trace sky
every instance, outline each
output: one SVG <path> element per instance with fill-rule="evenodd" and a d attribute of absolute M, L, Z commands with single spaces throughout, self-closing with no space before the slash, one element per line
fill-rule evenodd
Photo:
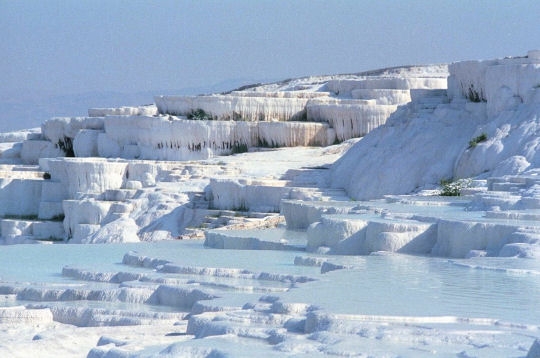
<path fill-rule="evenodd" d="M 76 95 L 92 93 L 166 93 L 176 90 L 197 92 L 206 89 L 310 75 L 350 73 L 398 65 L 442 63 L 471 59 L 485 59 L 525 55 L 528 50 L 540 48 L 540 2 L 536 0 L 495 1 L 381 0 L 374 1 L 262 0 L 164 0 L 160 1 L 122 0 L 0 0 L 0 95 L 14 103 L 14 98 L 64 96 L 68 102 Z"/>

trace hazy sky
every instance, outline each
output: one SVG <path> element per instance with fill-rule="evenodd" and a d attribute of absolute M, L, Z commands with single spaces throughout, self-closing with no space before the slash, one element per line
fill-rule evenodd
<path fill-rule="evenodd" d="M 0 94 L 8 90 L 47 90 L 61 95 L 92 91 L 111 91 L 130 92 L 207 86 L 231 79 L 261 80 L 286 78 L 314 74 L 347 73 L 403 64 L 435 63 L 525 55 L 529 49 L 540 48 L 540 1 L 459 0 L 439 1 L 431 0 L 315 1 L 277 1 L 240 0 L 236 1 L 176 0 L 165 1 L 65 0 L 0 0 Z"/>

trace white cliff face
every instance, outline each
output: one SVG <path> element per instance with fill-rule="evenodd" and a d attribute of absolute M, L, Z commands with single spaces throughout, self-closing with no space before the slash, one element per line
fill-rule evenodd
<path fill-rule="evenodd" d="M 126 170 L 128 165 L 126 161 L 107 160 L 103 159 L 86 160 L 83 158 L 59 158 L 55 159 L 48 159 L 44 165 L 46 165 L 53 181 L 57 181 L 61 182 L 67 194 L 67 198 L 71 199 L 80 197 L 80 195 L 92 194 L 99 195 L 110 189 L 119 189 L 125 181 Z"/>
<path fill-rule="evenodd" d="M 215 154 L 230 153 L 235 146 L 246 145 L 251 141 L 249 124 L 244 122 L 239 123 L 224 121 L 199 121 L 187 120 L 169 117 L 147 117 L 111 116 L 106 118 L 104 139 L 98 141 L 98 150 L 101 155 L 106 157 L 115 155 L 114 150 L 119 150 L 119 156 L 131 159 L 137 158 L 144 159 L 171 160 L 190 160 L 205 159 Z M 108 149 L 113 149 L 109 154 Z"/>
<path fill-rule="evenodd" d="M 417 100 L 394 113 L 385 125 L 373 131 L 335 165 L 332 171 L 332 185 L 345 188 L 352 197 L 360 199 L 375 198 L 387 194 L 402 194 L 437 185 L 441 179 L 470 177 L 490 173 L 500 175 L 521 173 L 538 164 L 536 145 L 538 140 L 536 119 L 540 107 L 537 101 L 537 86 L 540 81 L 540 68 L 535 58 L 518 58 L 478 62 L 474 61 L 460 62 L 449 66 L 450 73 L 448 95 L 450 103 L 431 103 Z M 362 172 L 370 172 L 372 176 L 361 176 Z"/>
<path fill-rule="evenodd" d="M 99 130 L 103 129 L 103 117 L 57 117 L 47 121 L 42 124 L 41 132 L 45 138 L 55 144 L 62 142 L 67 138 L 73 139 L 81 129 L 92 129 Z"/>
<path fill-rule="evenodd" d="M 33 177 L 35 178 L 28 177 L 30 178 L 0 178 L 0 216 L 37 216 L 39 209 L 39 205 L 41 198 L 41 185 L 44 179 Z"/>
<path fill-rule="evenodd" d="M 342 79 L 328 81 L 326 87 L 329 92 L 344 96 L 351 96 L 354 91 L 359 89 L 368 90 L 384 89 L 407 90 L 414 88 L 419 89 L 439 89 L 446 88 L 446 78 L 438 76 L 436 77 L 418 77 L 414 76 L 368 76 L 365 78 L 358 80 Z"/>
<path fill-rule="evenodd" d="M 269 121 L 281 121 L 301 119 L 305 111 L 306 102 L 310 99 L 303 97 L 257 96 L 231 95 L 214 95 L 210 96 L 158 96 L 154 98 L 160 114 L 165 114 L 186 116 L 199 109 L 202 110 L 213 119 L 218 120 Z"/>
<path fill-rule="evenodd" d="M 111 240 L 121 242 L 179 237 L 190 224 L 201 225 L 205 210 L 240 210 L 284 213 L 289 227 L 305 229 L 324 214 L 349 212 L 350 208 L 311 208 L 304 214 L 302 205 L 284 203 L 283 199 L 320 200 L 344 199 L 343 188 L 352 199 L 369 199 L 436 188 L 441 180 L 480 175 L 519 175 L 538 167 L 536 109 L 537 100 L 536 57 L 451 64 L 448 95 L 444 87 L 446 66 L 394 69 L 378 74 L 303 79 L 256 87 L 223 95 L 189 97 L 179 96 L 159 97 L 158 107 L 164 115 L 158 115 L 148 106 L 89 110 L 90 117 L 55 118 L 42 125 L 42 136 L 26 135 L 18 150 L 11 143 L 2 157 L 27 163 L 40 162 L 40 168 L 49 178 L 38 177 L 33 184 L 24 181 L 33 199 L 7 206 L 16 214 L 32 214 L 41 220 L 64 219 L 64 235 L 76 242 L 103 242 L 122 222 L 132 229 Z M 259 147 L 323 146 L 366 135 L 330 169 L 300 170 L 308 159 L 302 158 L 296 163 L 288 156 L 286 167 L 295 169 L 274 174 L 280 163 L 264 158 L 255 170 L 240 158 L 225 169 L 215 165 L 197 166 L 173 162 L 206 159 Z M 330 245 L 336 251 L 366 253 L 376 249 L 416 253 L 410 232 L 391 229 L 392 234 L 368 235 L 361 246 L 346 238 Z M 313 231 L 313 247 L 324 241 L 325 228 L 319 224 Z M 43 159 L 64 153 L 69 144 L 76 158 Z M 210 116 L 196 120 L 173 116 L 172 113 Z M 327 150 L 337 157 L 350 144 Z M 334 189 L 307 189 L 307 186 L 326 186 L 327 180 Z M 4 203 L 12 203 L 12 191 L 6 189 Z M 385 237 L 389 245 L 372 242 L 378 236 Z M 470 93 L 463 88 L 479 88 L 478 98 Z M 500 199 L 484 197 L 481 203 Z M 299 116 L 308 121 L 291 121 Z M 14 179 L 10 173 L 5 183 Z M 31 222 L 30 235 L 36 226 Z"/>
<path fill-rule="evenodd" d="M 280 181 L 276 181 L 220 179 L 211 179 L 209 187 L 212 193 L 212 207 L 219 209 L 228 209 L 235 208 L 242 211 L 279 212 L 282 199 L 288 197 L 291 188 L 287 187 L 285 182 Z"/>
<path fill-rule="evenodd" d="M 147 106 L 130 107 L 108 108 L 92 108 L 88 109 L 88 113 L 89 117 L 103 117 L 111 115 L 118 115 L 141 116 L 151 116 L 159 114 L 155 105 L 145 105 Z"/>
<path fill-rule="evenodd" d="M 393 105 L 404 104 L 410 101 L 411 99 L 410 89 L 352 89 L 351 92 L 351 97 L 354 99 L 375 100 L 375 103 L 381 105 Z"/>
<path fill-rule="evenodd" d="M 247 150 L 253 147 L 326 146 L 336 142 L 365 135 L 375 128 L 383 124 L 396 107 L 409 101 L 413 90 L 442 87 L 446 82 L 446 66 L 426 66 L 386 70 L 364 74 L 306 78 L 259 86 L 220 95 L 194 96 L 155 96 L 156 105 L 112 108 L 91 108 L 88 117 L 58 117 L 47 121 L 42 125 L 41 134 L 29 133 L 22 143 L 4 144 L 0 151 L 0 162 L 13 163 L 19 159 L 26 164 L 37 164 L 39 158 L 63 156 L 167 160 L 200 160 Z M 6 140 L 12 141 L 15 137 L 5 133 Z"/>
<path fill-rule="evenodd" d="M 37 164 L 40 158 L 52 158 L 65 156 L 65 152 L 61 149 L 55 144 L 48 140 L 26 140 L 22 142 L 20 157 L 23 164 Z"/>
<path fill-rule="evenodd" d="M 374 129 L 385 123 L 388 118 L 398 107 L 394 105 L 383 105 L 371 104 L 367 101 L 363 100 L 342 100 L 338 101 L 317 102 L 308 104 L 307 110 L 308 120 L 326 122 L 335 130 L 337 140 L 344 141 L 353 138 L 362 137 Z"/>
<path fill-rule="evenodd" d="M 484 123 L 482 119 L 469 114 L 450 110 L 446 112 L 453 116 L 451 119 L 439 121 L 420 114 L 409 115 L 410 108 L 404 108 L 392 116 L 386 125 L 378 128 L 365 137 L 332 167 L 331 172 L 332 187 L 345 188 L 350 196 L 358 200 L 377 198 L 387 194 L 404 194 L 429 185 L 437 185 L 441 179 L 453 177 L 454 161 L 468 142 L 479 123 Z"/>
<path fill-rule="evenodd" d="M 327 146 L 335 141 L 335 133 L 327 124 L 317 123 L 293 122 L 259 122 L 188 120 L 176 117 L 156 117 L 108 116 L 105 122 L 105 133 L 98 134 L 97 141 L 97 150 L 100 156 L 107 157 L 118 156 L 129 159 L 180 160 L 198 160 L 220 155 L 225 155 L 245 151 L 249 148 L 259 146 L 281 147 L 300 146 Z"/>
<path fill-rule="evenodd" d="M 98 145 L 98 135 L 104 132 L 100 130 L 93 130 L 86 129 L 79 131 L 73 140 L 73 149 L 75 157 L 95 157 L 99 156 Z"/>

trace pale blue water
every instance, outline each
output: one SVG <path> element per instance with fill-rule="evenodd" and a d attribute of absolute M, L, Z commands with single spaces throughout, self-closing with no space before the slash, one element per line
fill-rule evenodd
<path fill-rule="evenodd" d="M 536 260 L 505 258 L 478 258 L 461 260 L 401 255 L 357 256 L 319 256 L 299 251 L 239 250 L 205 249 L 201 241 L 171 241 L 154 243 L 95 245 L 30 245 L 0 246 L 0 289 L 31 286 L 54 290 L 67 287 L 106 291 L 119 288 L 119 284 L 78 280 L 61 275 L 62 268 L 67 265 L 94 272 L 144 272 L 147 277 L 176 280 L 174 285 L 195 288 L 218 295 L 217 299 L 201 302 L 207 307 L 234 308 L 227 323 L 234 326 L 248 314 L 257 314 L 241 308 L 261 305 L 262 296 L 276 296 L 283 303 L 303 303 L 318 307 L 322 313 L 353 315 L 335 322 L 334 330 L 298 337 L 294 332 L 287 335 L 286 343 L 294 345 L 299 340 L 299 356 L 315 356 L 311 349 L 319 346 L 346 356 L 348 352 L 371 352 L 375 356 L 387 356 L 390 351 L 396 356 L 434 356 L 471 356 L 494 357 L 524 356 L 539 332 L 540 312 L 538 302 L 540 295 L 540 263 Z M 178 267 L 238 268 L 256 272 L 306 276 L 315 280 L 310 282 L 297 282 L 291 286 L 291 282 L 240 277 L 228 277 L 191 273 L 161 273 L 152 269 L 122 265 L 122 258 L 128 251 L 137 251 L 138 255 L 170 260 Z M 139 314 L 188 313 L 189 307 L 153 305 L 114 301 L 19 301 L 12 295 L 0 295 L 0 306 L 22 305 L 96 308 L 124 312 L 135 317 Z M 180 350 L 199 346 L 217 348 L 233 356 L 249 356 L 255 351 L 262 356 L 283 356 L 265 340 L 236 337 L 226 335 L 178 342 Z M 315 256 L 350 268 L 320 274 L 320 267 L 293 265 L 297 256 Z M 419 323 L 445 316 L 466 318 L 448 324 L 408 323 L 404 315 Z M 271 323 L 273 314 L 269 314 L 265 329 L 276 330 L 284 329 L 281 323 Z M 242 332 L 256 329 L 260 323 L 254 315 L 253 327 L 246 322 Z M 145 353 L 159 353 L 165 346 L 147 346 Z M 394 321 L 376 323 L 379 316 L 394 316 Z M 358 335 L 356 332 L 377 332 L 370 340 Z M 126 284 L 135 286 L 156 285 L 143 280 Z M 340 328 L 352 324 L 357 326 L 349 333 L 341 333 Z M 360 317 L 368 317 L 364 325 Z M 326 335 L 334 338 L 327 342 Z"/>
<path fill-rule="evenodd" d="M 540 324 L 540 264 L 535 260 L 511 258 L 481 258 L 457 260 L 399 255 L 373 256 L 355 258 L 359 264 L 354 269 L 333 271 L 321 276 L 319 281 L 307 283 L 299 290 L 293 290 L 285 294 L 287 300 L 295 301 L 303 298 L 302 289 L 308 289 L 317 293 L 317 302 L 330 311 L 338 313 L 401 316 L 450 316 L 497 319 L 507 322 L 536 325 Z M 337 291 L 340 298 L 336 299 Z"/>
<path fill-rule="evenodd" d="M 536 325 L 540 324 L 540 263 L 536 260 L 509 258 L 478 258 L 462 260 L 401 255 L 355 257 L 327 256 L 331 262 L 352 265 L 353 269 L 341 270 L 321 274 L 319 267 L 294 266 L 294 256 L 311 256 L 302 252 L 279 251 L 221 250 L 204 248 L 201 241 L 176 241 L 152 243 L 95 245 L 28 245 L 0 246 L 0 284 L 19 282 L 29 282 L 41 284 L 75 283 L 73 279 L 61 276 L 62 268 L 67 265 L 103 272 L 130 271 L 150 271 L 147 269 L 122 265 L 122 257 L 129 251 L 136 251 L 141 255 L 169 260 L 183 266 L 239 268 L 260 272 L 285 273 L 313 277 L 316 281 L 301 284 L 289 291 L 277 294 L 285 301 L 311 303 L 331 312 L 352 314 L 418 316 L 443 316 L 450 315 L 475 318 L 489 318 L 518 323 Z"/>

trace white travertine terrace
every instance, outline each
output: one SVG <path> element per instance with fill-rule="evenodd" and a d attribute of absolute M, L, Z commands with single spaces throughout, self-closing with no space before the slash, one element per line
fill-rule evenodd
<path fill-rule="evenodd" d="M 501 305 L 507 307 L 507 299 L 534 306 L 535 278 L 539 272 L 535 262 L 540 256 L 540 51 L 530 51 L 527 57 L 485 61 L 467 61 L 444 66 L 405 67 L 358 75 L 313 77 L 263 85 L 219 95 L 195 96 L 157 96 L 155 106 L 89 109 L 89 117 L 54 118 L 44 123 L 41 129 L 0 135 L 0 242 L 5 245 L 54 243 L 77 244 L 129 243 L 153 249 L 160 245 L 179 244 L 167 253 L 177 261 L 130 252 L 108 269 L 64 266 L 61 279 L 54 283 L 1 282 L 0 302 L 14 307 L 0 307 L 1 336 L 0 353 L 10 355 L 15 351 L 8 345 L 12 332 L 34 332 L 33 347 L 52 339 L 65 340 L 62 354 L 83 343 L 88 357 L 251 356 L 255 350 L 277 356 L 322 354 L 351 355 L 367 343 L 376 355 L 396 348 L 407 355 L 438 353 L 451 356 L 539 356 L 538 325 L 481 317 L 474 314 L 441 316 L 439 293 L 465 297 L 452 286 L 449 266 L 488 272 L 472 284 L 471 295 L 477 295 L 477 284 L 496 270 L 508 292 Z M 387 294 L 402 283 L 380 283 L 402 277 L 391 261 L 402 263 L 395 253 L 414 255 L 414 262 L 423 264 L 411 271 L 421 293 L 406 288 L 391 295 L 434 295 L 435 311 L 427 315 L 387 314 L 386 300 L 381 306 L 385 315 L 363 312 L 373 285 Z M 242 268 L 249 260 L 263 266 L 254 250 L 295 251 L 294 263 L 275 262 L 278 272 Z M 216 266 L 192 256 L 194 246 L 231 251 L 206 250 Z M 74 260 L 96 260 L 95 246 L 85 246 Z M 459 197 L 441 196 L 446 181 L 459 186 Z M 339 296 L 347 291 L 359 304 L 344 308 Z M 358 287 L 369 282 L 368 294 L 358 295 Z M 517 305 L 508 308 L 512 321 L 519 312 Z M 40 246 L 57 249 L 84 247 L 75 245 Z M 123 246 L 110 244 L 100 255 Z M 495 291 L 485 291 L 490 304 Z M 85 331 L 72 338 L 78 326 Z M 510 261 L 510 267 L 496 266 Z"/>

